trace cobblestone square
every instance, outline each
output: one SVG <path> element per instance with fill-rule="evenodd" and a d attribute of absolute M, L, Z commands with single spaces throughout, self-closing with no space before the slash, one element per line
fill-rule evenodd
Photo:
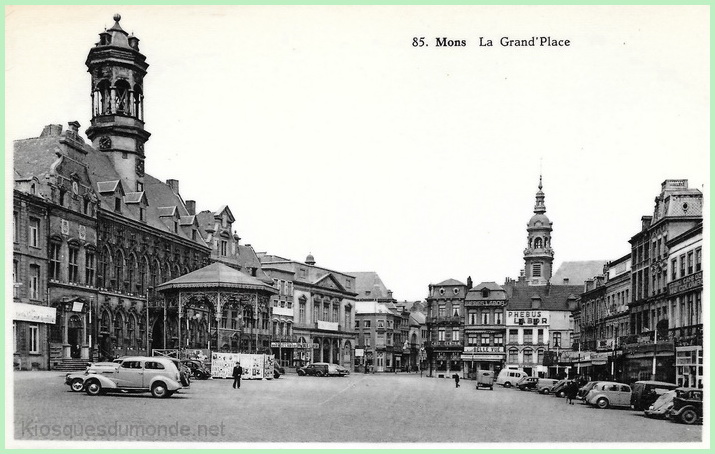
<path fill-rule="evenodd" d="M 458 389 L 452 380 L 422 377 L 417 374 L 353 374 L 343 378 L 299 377 L 291 373 L 276 380 L 244 381 L 240 390 L 232 390 L 230 380 L 193 381 L 190 387 L 167 399 L 152 398 L 150 394 L 112 394 L 96 397 L 71 392 L 63 382 L 63 376 L 55 372 L 15 372 L 14 436 L 21 440 L 75 440 L 274 443 L 546 443 L 641 443 L 697 442 L 701 440 L 703 428 L 644 418 L 641 412 L 611 409 L 602 410 L 579 404 L 567 405 L 564 399 L 499 387 L 476 390 L 473 381 L 463 379 Z"/>

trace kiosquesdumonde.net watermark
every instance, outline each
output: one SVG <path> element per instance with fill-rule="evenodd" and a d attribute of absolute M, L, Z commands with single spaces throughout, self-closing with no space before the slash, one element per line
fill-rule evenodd
<path fill-rule="evenodd" d="M 20 430 L 19 439 L 44 439 L 61 438 L 65 439 L 112 438 L 124 439 L 149 440 L 156 438 L 161 439 L 180 438 L 184 437 L 209 439 L 213 437 L 221 437 L 225 435 L 225 426 L 223 422 L 219 424 L 182 424 L 178 422 L 158 424 L 146 423 L 129 423 L 117 421 L 105 424 L 95 424 L 82 422 L 76 423 L 49 424 L 31 420 L 23 420 L 19 422 Z"/>

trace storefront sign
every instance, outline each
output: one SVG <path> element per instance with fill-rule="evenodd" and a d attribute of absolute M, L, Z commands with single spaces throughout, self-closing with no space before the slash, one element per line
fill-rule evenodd
<path fill-rule="evenodd" d="M 590 358 L 592 365 L 606 365 L 608 362 L 609 353 L 592 353 Z"/>
<path fill-rule="evenodd" d="M 698 287 L 702 287 L 703 282 L 702 275 L 702 271 L 693 274 L 673 282 L 668 285 L 668 290 L 671 295 L 680 293 L 685 292 Z"/>
<path fill-rule="evenodd" d="M 547 311 L 534 310 L 530 311 L 506 311 L 506 325 L 549 325 L 549 314 Z"/>
<path fill-rule="evenodd" d="M 319 348 L 319 344 L 312 344 L 292 342 L 271 342 L 271 348 L 300 348 L 305 349 L 312 348 L 316 349 Z"/>
<path fill-rule="evenodd" d="M 507 301 L 503 300 L 479 300 L 475 301 L 466 301 L 464 306 L 471 307 L 502 307 L 506 306 Z"/>
<path fill-rule="evenodd" d="M 364 349 L 358 348 L 356 348 L 355 351 L 355 355 L 356 357 L 360 357 L 364 356 Z"/>
<path fill-rule="evenodd" d="M 468 346 L 464 348 L 464 353 L 504 353 L 504 347 L 500 346 Z"/>
<path fill-rule="evenodd" d="M 13 320 L 39 323 L 56 324 L 56 308 L 47 307 L 23 303 L 14 303 L 14 315 Z"/>
<path fill-rule="evenodd" d="M 466 354 L 462 354 L 461 357 L 462 360 L 473 361 L 496 361 L 500 362 L 504 360 L 504 355 L 484 355 Z"/>

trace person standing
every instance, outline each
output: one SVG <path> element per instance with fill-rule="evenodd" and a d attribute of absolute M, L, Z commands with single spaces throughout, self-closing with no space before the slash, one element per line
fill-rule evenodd
<path fill-rule="evenodd" d="M 459 374 L 455 374 L 453 375 L 455 382 L 456 388 L 459 388 L 460 386 L 459 382 L 460 380 Z"/>
<path fill-rule="evenodd" d="M 232 375 L 234 379 L 233 386 L 234 389 L 240 389 L 241 381 L 241 377 L 243 370 L 239 362 L 237 362 L 233 369 L 233 371 Z"/>
<path fill-rule="evenodd" d="M 578 390 L 578 386 L 576 382 L 575 381 L 571 381 L 567 386 L 565 392 L 568 404 L 573 405 L 573 401 L 577 396 Z"/>

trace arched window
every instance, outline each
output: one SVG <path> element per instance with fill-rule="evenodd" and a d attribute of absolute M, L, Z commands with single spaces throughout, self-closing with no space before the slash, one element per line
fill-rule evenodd
<path fill-rule="evenodd" d="M 94 94 L 95 95 L 94 100 L 94 111 L 95 115 L 103 115 L 112 113 L 110 90 L 110 83 L 106 80 L 102 80 L 97 84 L 97 88 Z"/>
<path fill-rule="evenodd" d="M 109 334 L 110 333 L 111 325 L 111 317 L 108 311 L 107 310 L 103 310 L 102 312 L 100 326 L 100 332 Z"/>
<path fill-rule="evenodd" d="M 129 313 L 127 321 L 127 334 L 125 339 L 125 343 L 128 348 L 132 348 L 134 345 L 134 341 L 136 325 L 136 320 L 134 314 Z"/>
<path fill-rule="evenodd" d="M 543 349 L 539 349 L 537 352 L 537 364 L 543 364 L 544 360 L 544 351 Z"/>
<path fill-rule="evenodd" d="M 122 291 L 123 287 L 124 279 L 124 275 L 125 261 L 123 253 L 121 250 L 118 250 L 116 254 L 114 274 L 114 281 L 112 286 L 113 290 L 118 291 Z"/>
<path fill-rule="evenodd" d="M 534 239 L 534 247 L 538 249 L 538 248 L 542 248 L 542 238 L 538 237 Z"/>
<path fill-rule="evenodd" d="M 518 363 L 518 349 L 514 348 L 510 348 L 508 354 L 508 362 L 511 363 Z"/>
<path fill-rule="evenodd" d="M 134 90 L 133 109 L 132 116 L 133 116 L 142 121 L 143 121 L 143 91 L 141 86 L 135 83 Z"/>
<path fill-rule="evenodd" d="M 115 112 L 119 114 L 125 115 L 129 115 L 130 105 L 129 95 L 130 91 L 130 86 L 126 80 L 120 80 L 115 83 Z"/>
<path fill-rule="evenodd" d="M 117 312 L 115 319 L 115 323 L 114 326 L 116 342 L 117 347 L 120 347 L 124 345 L 124 318 L 121 312 Z"/>
<path fill-rule="evenodd" d="M 138 264 L 135 255 L 132 253 L 129 258 L 128 265 L 126 272 L 127 276 L 125 282 L 125 292 L 130 293 L 135 293 L 135 280 L 138 274 Z"/>
<path fill-rule="evenodd" d="M 98 280 L 97 285 L 102 288 L 109 288 L 110 286 L 109 278 L 110 270 L 112 259 L 111 253 L 108 248 L 104 247 L 101 251 L 98 258 Z"/>

